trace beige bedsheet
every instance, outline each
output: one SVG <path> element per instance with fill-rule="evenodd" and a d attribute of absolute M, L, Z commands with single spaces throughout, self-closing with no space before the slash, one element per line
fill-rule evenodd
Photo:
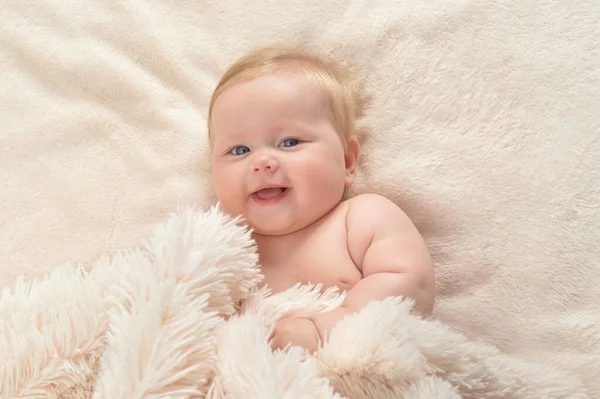
<path fill-rule="evenodd" d="M 490 2 L 473 0 L 435 1 L 240 1 L 110 0 L 44 1 L 0 0 L 0 286 L 11 285 L 20 274 L 32 278 L 70 261 L 89 265 L 103 253 L 118 251 L 147 237 L 152 226 L 180 205 L 210 203 L 205 122 L 208 98 L 220 74 L 232 60 L 255 45 L 290 43 L 333 54 L 351 64 L 372 97 L 365 122 L 370 131 L 363 147 L 363 162 L 355 192 L 373 191 L 388 195 L 410 214 L 428 241 L 436 263 L 439 292 L 437 317 L 473 337 L 498 345 L 505 352 L 579 371 L 593 396 L 600 396 L 600 116 L 600 4 L 595 0 L 560 2 L 547 0 Z"/>

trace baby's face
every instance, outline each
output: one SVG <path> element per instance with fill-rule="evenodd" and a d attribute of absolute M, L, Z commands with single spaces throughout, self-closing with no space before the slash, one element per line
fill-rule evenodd
<path fill-rule="evenodd" d="M 322 90 L 308 84 L 303 84 L 287 76 L 271 75 L 233 85 L 222 93 L 213 105 L 212 128 L 214 141 L 211 163 L 216 194 L 224 210 L 233 215 L 242 215 L 257 234 L 276 235 L 287 234 L 301 229 L 313 223 L 337 205 L 342 197 L 345 187 L 352 183 L 354 173 L 347 170 L 342 141 L 335 129 L 329 103 L 326 95 Z"/>

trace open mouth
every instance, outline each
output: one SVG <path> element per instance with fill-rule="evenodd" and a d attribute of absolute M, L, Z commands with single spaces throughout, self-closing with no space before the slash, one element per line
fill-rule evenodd
<path fill-rule="evenodd" d="M 265 200 L 273 198 L 283 194 L 287 189 L 287 187 L 275 187 L 273 188 L 267 188 L 259 190 L 253 194 L 259 198 Z"/>
<path fill-rule="evenodd" d="M 275 203 L 282 199 L 289 192 L 289 188 L 285 187 L 274 187 L 262 189 L 257 191 L 252 194 L 253 199 L 259 203 L 266 204 L 270 204 Z"/>

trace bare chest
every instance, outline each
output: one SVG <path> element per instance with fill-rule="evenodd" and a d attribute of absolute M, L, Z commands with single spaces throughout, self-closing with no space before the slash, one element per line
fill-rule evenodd
<path fill-rule="evenodd" d="M 338 212 L 289 237 L 272 238 L 267 242 L 259 243 L 259 253 L 261 269 L 265 277 L 263 284 L 267 284 L 275 292 L 281 292 L 298 283 L 307 284 L 322 284 L 324 288 L 336 286 L 343 290 L 348 290 L 361 279 L 362 275 L 354 263 L 349 253 L 347 241 L 347 234 L 344 215 Z"/>

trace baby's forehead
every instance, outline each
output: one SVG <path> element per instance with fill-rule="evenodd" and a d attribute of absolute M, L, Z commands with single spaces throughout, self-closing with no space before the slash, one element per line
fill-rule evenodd
<path fill-rule="evenodd" d="M 252 113 L 261 114 L 266 113 L 270 120 L 279 114 L 291 114 L 300 109 L 305 118 L 320 118 L 324 116 L 336 125 L 336 130 L 345 131 L 339 127 L 338 107 L 335 98 L 339 97 L 335 85 L 340 83 L 326 73 L 313 66 L 302 64 L 294 63 L 274 69 L 253 69 L 239 71 L 220 87 L 220 92 L 214 100 L 214 113 L 210 115 L 211 134 L 218 135 L 227 124 L 224 130 L 237 129 L 237 121 L 232 120 L 234 116 L 246 119 L 253 118 Z M 227 132 L 225 139 L 229 139 L 229 132 Z M 282 95 L 270 95 L 272 89 L 274 94 Z"/>
<path fill-rule="evenodd" d="M 251 109 L 265 111 L 265 108 L 284 113 L 300 110 L 306 112 L 321 113 L 331 106 L 331 96 L 324 88 L 310 81 L 292 76 L 276 74 L 269 74 L 249 79 L 235 81 L 228 87 L 224 89 L 219 98 L 215 102 L 215 108 L 217 114 L 238 113 L 244 113 Z"/>

